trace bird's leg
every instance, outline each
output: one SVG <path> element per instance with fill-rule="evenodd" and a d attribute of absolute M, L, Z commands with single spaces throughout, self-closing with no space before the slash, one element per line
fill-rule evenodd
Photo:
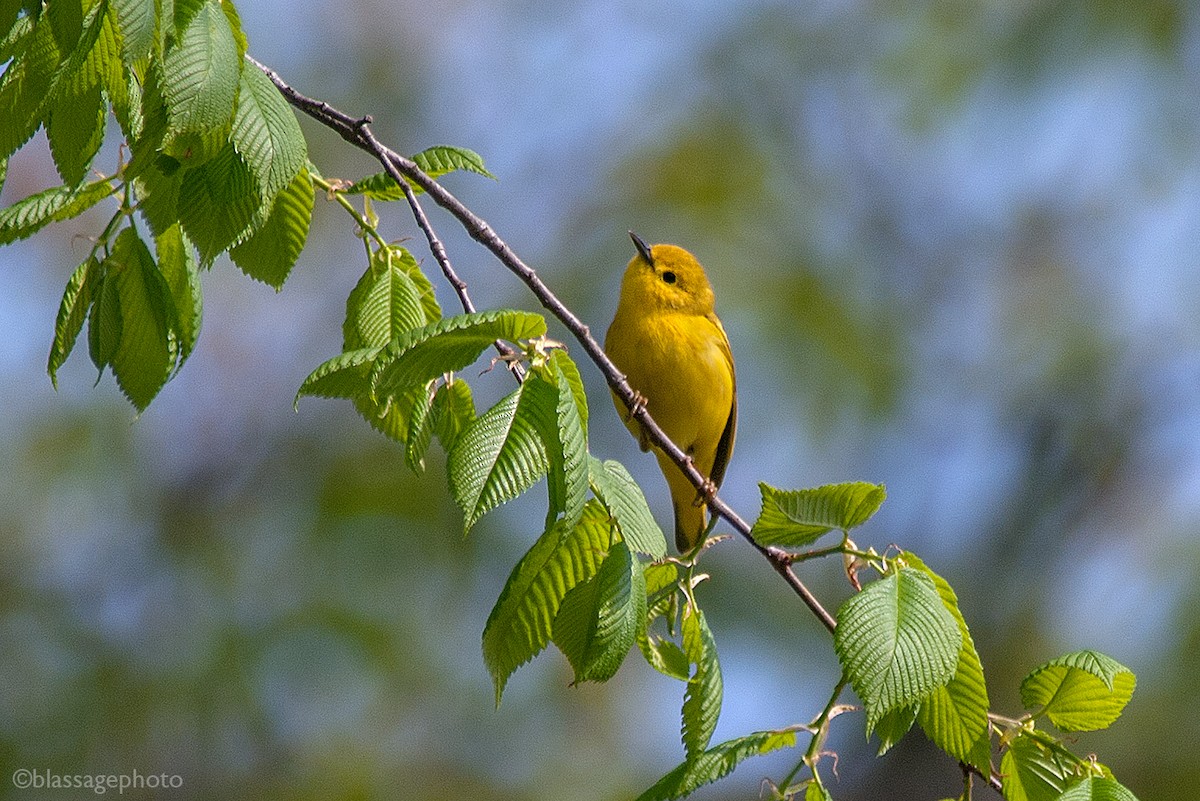
<path fill-rule="evenodd" d="M 636 390 L 632 390 L 633 394 L 633 401 L 629 408 L 628 413 L 625 419 L 627 423 L 631 421 L 640 413 L 645 410 L 648 404 L 648 399 Z"/>
<path fill-rule="evenodd" d="M 710 479 L 706 477 L 698 490 L 694 505 L 698 507 L 706 505 L 712 501 L 715 497 L 718 489 L 715 483 Z"/>

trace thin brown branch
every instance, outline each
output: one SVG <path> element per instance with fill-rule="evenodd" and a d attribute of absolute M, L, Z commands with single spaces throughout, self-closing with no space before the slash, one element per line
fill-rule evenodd
<path fill-rule="evenodd" d="M 370 130 L 371 117 L 352 117 L 322 101 L 315 100 L 296 91 L 273 71 L 248 56 L 248 61 L 266 74 L 291 105 L 337 133 L 346 141 L 376 157 L 387 173 L 403 187 L 408 178 L 460 222 L 471 237 L 488 249 L 501 263 L 522 280 L 542 305 L 564 325 L 582 346 L 614 392 L 639 421 L 648 438 L 674 461 L 698 490 L 703 488 L 707 479 L 680 448 L 668 438 L 643 405 L 635 407 L 633 389 L 591 333 L 589 327 L 566 306 L 541 279 L 500 237 L 486 221 L 476 215 L 452 194 L 423 171 L 415 162 L 383 145 Z M 794 572 L 784 551 L 759 544 L 750 534 L 750 525 L 715 493 L 707 502 L 711 512 L 723 518 L 753 547 L 760 552 L 826 628 L 832 632 L 837 622 Z"/>
<path fill-rule="evenodd" d="M 266 74 L 290 104 L 340 135 L 344 140 L 376 157 L 387 173 L 404 188 L 407 178 L 420 187 L 439 205 L 455 217 L 468 233 L 525 283 L 542 305 L 571 332 L 603 375 L 614 392 L 634 414 L 650 441 L 670 456 L 698 490 L 705 486 L 706 477 L 698 471 L 683 451 L 669 439 L 643 406 L 634 407 L 634 393 L 625 376 L 616 368 L 590 330 L 544 283 L 532 268 L 525 264 L 491 227 L 427 174 L 413 161 L 384 146 L 370 131 L 370 116 L 356 118 L 298 92 L 285 82 L 272 70 L 248 56 L 247 60 Z M 832 632 L 837 622 L 792 570 L 790 554 L 779 548 L 761 545 L 751 536 L 749 524 L 715 494 L 708 501 L 709 508 L 725 520 L 768 561 L 825 627 Z M 413 194 L 410 204 L 441 267 L 446 273 L 448 258 L 444 264 L 438 254 L 445 252 L 424 215 Z M 1001 792 L 1001 783 L 997 774 L 985 775 L 972 765 L 966 765 L 968 771 L 984 778 L 992 789 Z M 447 277 L 456 288 L 452 267 Z M 460 299 L 466 295 L 464 284 Z"/>
<path fill-rule="evenodd" d="M 467 284 L 456 273 L 443 244 L 430 223 L 411 186 L 388 160 L 388 152 L 369 131 L 372 116 L 356 118 L 339 111 L 328 104 L 303 95 L 286 83 L 276 72 L 247 54 L 246 60 L 264 73 L 272 82 L 290 104 L 339 134 L 348 142 L 371 153 L 383 164 L 385 170 L 402 189 L 416 221 L 426 238 L 431 252 L 448 282 L 454 290 L 465 313 L 477 311 L 469 295 Z M 516 351 L 504 341 L 496 340 L 494 346 L 518 381 L 524 381 L 524 369 L 516 358 Z"/>

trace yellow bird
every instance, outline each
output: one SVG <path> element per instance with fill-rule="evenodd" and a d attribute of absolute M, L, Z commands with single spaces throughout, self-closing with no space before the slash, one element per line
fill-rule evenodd
<path fill-rule="evenodd" d="M 690 456 L 700 473 L 709 477 L 714 489 L 720 485 L 733 449 L 736 431 L 737 401 L 734 361 L 726 334 L 714 311 L 714 292 L 702 267 L 690 252 L 670 244 L 649 245 L 630 231 L 637 252 L 624 273 L 618 309 L 606 335 L 605 349 L 616 366 L 625 374 L 633 389 L 645 399 L 646 409 L 671 440 Z M 656 448 L 655 454 L 669 486 L 674 509 L 676 546 L 682 554 L 694 547 L 707 529 L 704 501 L 676 464 Z M 639 423 L 626 413 L 626 423 L 645 451 L 651 447 Z M 614 395 L 617 410 L 625 415 L 625 405 Z"/>

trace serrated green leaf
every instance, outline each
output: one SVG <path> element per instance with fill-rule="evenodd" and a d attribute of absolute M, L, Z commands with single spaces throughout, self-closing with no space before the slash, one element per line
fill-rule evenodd
<path fill-rule="evenodd" d="M 176 223 L 155 239 L 159 268 L 167 284 L 175 313 L 172 326 L 179 344 L 179 359 L 175 369 L 176 374 L 194 349 L 199 337 L 203 313 L 203 302 L 199 276 L 199 267 L 194 257 L 192 246 L 184 234 L 180 225 Z"/>
<path fill-rule="evenodd" d="M 110 361 L 119 387 L 139 411 L 144 410 L 165 384 L 175 363 L 177 352 L 173 336 L 168 324 L 170 299 L 169 290 L 149 251 L 132 228 L 125 228 L 119 234 L 105 263 L 108 280 L 115 280 L 121 319 L 121 331 L 119 343 Z"/>
<path fill-rule="evenodd" d="M 546 366 L 525 380 L 544 380 L 553 388 L 556 398 L 556 426 L 542 433 L 549 461 L 549 478 L 550 500 L 548 515 L 552 518 L 560 513 L 571 522 L 581 513 L 588 491 L 588 451 L 586 427 L 586 400 L 580 408 L 580 399 L 571 383 L 579 378 L 578 371 L 564 352 L 556 351 Z"/>
<path fill-rule="evenodd" d="M 302 168 L 289 185 L 276 195 L 273 205 L 264 223 L 247 239 L 230 250 L 230 257 L 248 276 L 278 289 L 283 285 L 306 243 L 314 205 L 314 191 L 310 175 Z"/>
<path fill-rule="evenodd" d="M 962 643 L 962 636 L 954 618 L 941 601 L 933 581 L 921 571 L 905 567 L 871 584 L 845 602 L 839 610 L 834 644 L 842 667 L 866 708 L 868 733 L 887 711 L 923 701 L 937 688 L 946 685 L 953 677 Z"/>
<path fill-rule="evenodd" d="M 431 429 L 448 454 L 455 446 L 461 433 L 476 419 L 476 413 L 472 393 L 469 385 L 460 378 L 456 378 L 441 385 L 435 395 L 431 411 Z"/>
<path fill-rule="evenodd" d="M 77 187 L 55 187 L 28 197 L 0 211 L 0 245 L 7 244 L 30 236 L 51 222 L 62 221 L 77 216 L 112 194 L 115 190 L 108 180 L 102 179 Z"/>
<path fill-rule="evenodd" d="M 542 335 L 545 331 L 545 320 L 541 315 L 513 310 L 495 310 L 453 316 L 408 332 L 393 340 L 380 356 L 371 380 L 378 395 L 394 394 L 406 387 L 421 384 L 444 373 L 458 371 L 475 361 L 486 347 L 498 338 L 513 341 Z"/>
<path fill-rule="evenodd" d="M 636 551 L 656 559 L 666 556 L 666 542 L 664 534 L 653 517 L 640 487 L 622 464 L 614 460 L 602 462 L 594 457 L 589 457 L 589 480 L 593 491 L 613 517 L 625 541 Z"/>
<path fill-rule="evenodd" d="M 572 665 L 576 683 L 584 681 L 605 682 L 615 674 L 634 645 L 640 632 L 644 631 L 646 611 L 645 581 L 641 564 L 623 542 L 617 540 L 611 546 L 595 577 L 571 589 L 563 600 L 553 626 L 553 639 Z"/>
<path fill-rule="evenodd" d="M 241 73 L 237 104 L 229 140 L 257 178 L 262 200 L 261 216 L 265 219 L 272 207 L 278 194 L 293 183 L 307 161 L 306 143 L 298 123 L 290 107 L 273 83 L 259 69 L 244 69 Z"/>
<path fill-rule="evenodd" d="M 702 611 L 689 603 L 685 608 L 682 618 L 683 649 L 690 661 L 696 668 L 688 682 L 682 709 L 682 739 L 689 761 L 698 759 L 708 746 L 720 715 L 723 695 L 723 681 L 715 642 Z"/>
<path fill-rule="evenodd" d="M 131 67 L 136 63 L 149 57 L 155 41 L 155 0 L 111 0 L 115 13 L 122 46 L 121 55 L 125 63 Z"/>
<path fill-rule="evenodd" d="M 88 257 L 73 273 L 66 286 L 57 315 L 54 336 L 48 362 L 47 370 L 53 385 L 57 390 L 57 371 L 68 357 L 87 317 L 100 276 L 100 265 L 94 257 Z"/>
<path fill-rule="evenodd" d="M 6 159 L 34 135 L 41 125 L 43 108 L 51 93 L 54 77 L 66 55 L 60 48 L 49 19 L 43 15 L 34 25 L 31 34 L 20 42 L 14 50 L 12 60 L 0 78 L 0 158 Z"/>
<path fill-rule="evenodd" d="M 1088 731 L 1106 728 L 1118 718 L 1134 692 L 1137 677 L 1128 668 L 1099 652 L 1084 650 L 1057 658 L 1035 669 L 1021 683 L 1021 697 L 1025 706 L 1047 716 L 1056 727 L 1063 731 Z"/>
<path fill-rule="evenodd" d="M 487 511 L 520 495 L 545 475 L 549 465 L 541 432 L 554 425 L 555 397 L 544 381 L 526 382 L 474 421 L 461 436 L 449 456 L 448 473 L 452 494 L 464 514 L 464 523 L 467 533 Z"/>
<path fill-rule="evenodd" d="M 791 730 L 760 731 L 722 743 L 686 760 L 640 795 L 636 801 L 667 801 L 684 797 L 700 787 L 714 782 L 730 773 L 742 762 L 751 757 L 766 754 L 779 749 L 795 747 L 796 741 L 795 732 Z"/>
<path fill-rule="evenodd" d="M 1130 791 L 1114 779 L 1103 777 L 1089 777 L 1072 786 L 1055 801 L 1137 801 L 1136 796 Z"/>
<path fill-rule="evenodd" d="M 916 718 L 917 709 L 915 705 L 893 708 L 884 713 L 874 727 L 874 732 L 881 743 L 876 755 L 882 756 L 895 745 L 911 728 Z"/>
<path fill-rule="evenodd" d="M 491 178 L 496 178 L 484 167 L 482 159 L 479 155 L 467 149 L 450 146 L 434 146 L 413 157 L 413 161 L 427 174 L 434 179 L 454 171 L 462 170 L 476 173 Z M 405 199 L 404 191 L 387 172 L 380 172 L 356 182 L 345 190 L 348 194 L 362 194 L 374 200 L 383 201 L 396 201 Z M 422 193 L 424 189 L 409 179 L 408 183 L 416 195 Z"/>
<path fill-rule="evenodd" d="M 1056 801 L 1068 785 L 1077 778 L 1077 761 L 1071 756 L 1040 741 L 1033 736 L 1023 733 L 1013 739 L 1001 760 L 1002 791 L 1006 801 Z"/>
<path fill-rule="evenodd" d="M 244 32 L 240 17 L 235 5 L 231 2 L 227 2 L 221 1 L 220 6 L 226 17 L 232 31 L 237 48 L 237 59 L 242 62 L 248 50 L 248 40 Z"/>
<path fill-rule="evenodd" d="M 415 261 L 406 250 L 398 246 L 386 246 L 375 251 L 365 272 L 347 298 L 343 335 L 344 348 L 348 350 L 366 347 L 382 347 L 407 332 L 435 321 L 427 319 L 421 300 L 421 291 L 402 264 L 406 261 Z"/>
<path fill-rule="evenodd" d="M 494 681 L 497 706 L 507 681 L 514 671 L 544 649 L 550 640 L 554 621 L 564 597 L 573 587 L 595 575 L 609 546 L 612 534 L 605 515 L 598 505 L 588 504 L 577 526 L 569 529 L 560 522 L 544 533 L 513 569 L 485 625 L 482 640 L 484 661 Z"/>
<path fill-rule="evenodd" d="M 177 213 L 186 233 L 198 248 L 202 265 L 208 267 L 218 255 L 247 236 L 254 221 L 260 202 L 256 179 L 232 145 L 227 143 L 212 158 L 199 166 L 185 171 L 179 189 Z"/>
<path fill-rule="evenodd" d="M 88 333 L 89 355 L 93 363 L 101 374 L 110 363 L 120 343 L 122 322 L 116 278 L 109 273 L 107 259 L 101 265 L 94 294 L 94 299 L 88 319 Z"/>
<path fill-rule="evenodd" d="M 370 395 L 369 376 L 372 364 L 380 352 L 380 348 L 365 348 L 360 350 L 347 351 L 321 364 L 307 377 L 297 391 L 296 402 L 303 396 L 312 396 L 349 399 L 366 398 Z"/>
<path fill-rule="evenodd" d="M 412 160 L 428 175 L 435 178 L 456 171 L 472 172 L 492 179 L 496 178 L 485 167 L 482 157 L 470 149 L 446 145 L 438 145 L 429 148 L 413 156 Z"/>
<path fill-rule="evenodd" d="M 758 544 L 786 547 L 803 547 L 831 530 L 849 530 L 863 523 L 876 512 L 887 495 L 884 486 L 860 482 L 850 482 L 792 491 L 780 490 L 761 482 L 762 511 L 751 532 Z"/>
<path fill-rule="evenodd" d="M 933 582 L 944 605 L 956 621 L 962 640 L 954 675 L 948 684 L 935 690 L 920 706 L 917 720 L 931 741 L 944 751 L 960 761 L 973 765 L 986 774 L 990 766 L 990 740 L 987 714 L 990 706 L 981 662 L 964 618 L 959 609 L 957 596 L 946 581 L 927 567 L 914 553 L 906 552 L 900 556 L 909 566 L 926 574 Z"/>
<path fill-rule="evenodd" d="M 429 446 L 432 434 L 431 406 L 434 393 L 431 382 L 422 392 L 413 394 L 413 402 L 408 415 L 408 426 L 405 438 L 405 454 L 406 462 L 412 471 L 420 476 L 424 471 L 424 456 Z"/>
<path fill-rule="evenodd" d="M 59 0 L 49 3 L 43 10 L 42 15 L 50 22 L 52 30 L 61 51 L 68 53 L 73 51 L 83 30 L 83 8 L 80 0 Z"/>
<path fill-rule="evenodd" d="M 648 664 L 657 671 L 671 678 L 686 682 L 690 676 L 690 663 L 688 657 L 678 645 L 673 641 L 654 634 L 650 634 L 643 630 L 637 639 L 637 644 Z"/>
<path fill-rule="evenodd" d="M 47 112 L 46 131 L 55 165 L 65 184 L 73 187 L 83 181 L 104 137 L 106 110 L 101 87 L 97 82 L 67 81 L 49 102 Z"/>
<path fill-rule="evenodd" d="M 139 88 L 131 94 L 130 103 L 136 97 L 138 104 L 136 115 L 130 110 L 130 119 L 122 121 L 122 115 L 117 115 L 130 147 L 130 158 L 123 173 L 127 180 L 141 179 L 146 172 L 156 167 L 164 176 L 182 178 L 179 161 L 161 153 L 161 145 L 168 129 L 168 111 L 162 88 L 163 78 L 160 62 L 156 59 L 151 61 L 141 77 Z M 139 199 L 143 195 L 139 187 Z"/>
<path fill-rule="evenodd" d="M 242 66 L 236 41 L 228 19 L 217 3 L 207 2 L 198 7 L 191 16 L 176 45 L 168 50 L 164 58 L 164 92 L 168 113 L 168 129 L 163 144 L 163 152 L 187 165 L 200 165 L 217 155 L 226 146 L 233 122 Z"/>
<path fill-rule="evenodd" d="M 88 83 L 94 82 L 100 85 L 112 106 L 116 116 L 126 127 L 130 119 L 131 104 L 135 96 L 140 100 L 140 87 L 135 79 L 135 73 L 124 64 L 121 53 L 121 37 L 117 12 L 110 1 L 101 23 L 97 38 L 79 75 Z"/>
<path fill-rule="evenodd" d="M 585 388 L 578 367 L 565 350 L 561 349 L 556 349 L 551 352 L 547 363 L 549 368 L 560 375 L 568 388 L 579 418 L 582 429 L 586 438 L 589 415 L 588 405 Z"/>
<path fill-rule="evenodd" d="M 7 32 L 11 29 L 16 26 L 19 21 L 18 16 L 24 4 L 23 0 L 0 0 L 0 32 Z M 0 57 L 6 59 L 1 52 Z"/>

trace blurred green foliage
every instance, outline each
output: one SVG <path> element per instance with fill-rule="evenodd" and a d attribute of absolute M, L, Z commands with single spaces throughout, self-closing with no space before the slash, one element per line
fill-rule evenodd
<path fill-rule="evenodd" d="M 1019 710 L 1018 682 L 1033 665 L 1087 646 L 1110 653 L 1140 676 L 1134 698 L 1113 730 L 1080 736 L 1143 801 L 1189 798 L 1195 762 L 1187 744 L 1200 716 L 1200 548 L 1197 282 L 1191 256 L 1200 159 L 1200 115 L 1195 114 L 1197 11 L 1178 1 L 928 2 L 806 7 L 783 4 L 698 5 L 687 18 L 584 2 L 553 19 L 524 4 L 454 4 L 319 12 L 284 27 L 277 4 L 242 9 L 253 52 L 311 95 L 375 116 L 381 138 L 406 152 L 447 140 L 479 150 L 502 182 L 461 192 L 600 331 L 613 310 L 629 229 L 697 252 L 713 279 L 739 367 L 743 425 L 725 493 L 740 510 L 754 510 L 758 479 L 790 487 L 854 478 L 887 484 L 889 501 L 856 540 L 913 549 L 954 586 L 984 664 L 995 708 Z M 629 798 L 678 761 L 678 687 L 632 661 L 609 686 L 571 689 L 567 662 L 548 654 L 514 677 L 498 712 L 478 646 L 484 620 L 510 566 L 541 529 L 536 499 L 486 517 L 465 540 L 438 464 L 414 478 L 395 449 L 341 406 L 305 400 L 297 417 L 287 407 L 305 373 L 338 349 L 343 299 L 362 270 L 360 242 L 320 207 L 308 250 L 281 295 L 254 291 L 224 263 L 205 278 L 207 323 L 189 365 L 134 424 L 110 382 L 91 391 L 89 369 L 67 363 L 55 396 L 43 371 L 62 283 L 68 236 L 0 251 L 0 363 L 10 378 L 0 393 L 0 781 L 4 797 L 13 770 L 178 772 L 190 798 Z M 828 638 L 764 566 L 733 544 L 709 559 L 706 608 L 726 673 L 726 710 L 716 736 L 810 719 L 837 673 Z M 841 763 L 834 798 L 936 798 L 957 793 L 958 769 L 912 734 L 880 761 L 847 717 L 833 724 Z M 652 494 L 661 479 L 600 401 L 605 388 L 591 372 L 593 452 L 623 459 Z M 498 296 L 532 307 L 444 218 L 435 219 L 483 308 Z M 49 157 L 22 151 L 8 167 L 4 203 L 51 184 Z M 698 798 L 746 798 L 792 756 L 752 761 Z M 327 175 L 372 169 L 309 127 L 311 156 Z M 832 607 L 850 590 L 820 568 L 804 575 Z M 498 370 L 483 382 L 497 396 L 510 388 Z M 417 233 L 397 215 L 395 238 Z M 665 493 L 650 503 L 666 518 Z"/>

